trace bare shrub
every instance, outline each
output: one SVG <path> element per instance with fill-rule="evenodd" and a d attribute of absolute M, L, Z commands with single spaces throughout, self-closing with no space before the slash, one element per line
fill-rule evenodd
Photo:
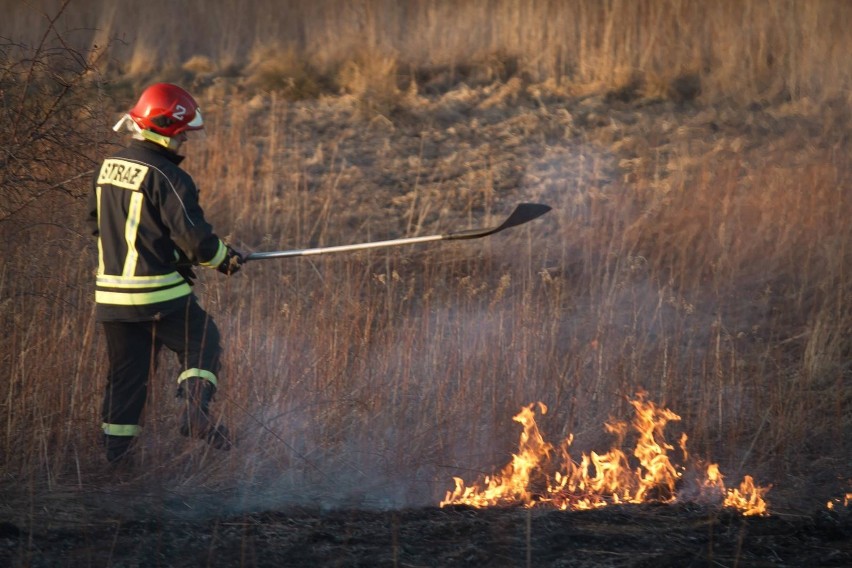
<path fill-rule="evenodd" d="M 102 123 L 105 106 L 89 75 L 101 53 L 82 54 L 64 45 L 51 24 L 41 43 L 33 47 L 8 42 L 0 43 L 0 133 L 4 140 L 0 181 L 3 197 L 0 207 L 0 222 L 6 222 L 39 202 L 45 196 L 58 191 L 71 196 L 80 196 L 67 178 L 79 179 L 81 162 L 92 164 L 92 144 Z"/>
<path fill-rule="evenodd" d="M 89 329 L 83 318 L 88 302 L 86 281 L 93 245 L 82 231 L 84 200 L 101 146 L 105 144 L 106 120 L 111 116 L 108 100 L 98 85 L 96 67 L 105 50 L 82 53 L 70 48 L 55 24 L 67 7 L 66 1 L 53 17 L 43 20 L 44 33 L 37 44 L 27 45 L 5 41 L 0 44 L 0 136 L 4 140 L 0 162 L 0 236 L 4 248 L 0 260 L 0 293 L 4 299 L 0 320 L 10 335 L 0 351 L 8 375 L 2 381 L 0 397 L 16 402 L 5 410 L 8 430 L 4 440 L 4 466 L 19 467 L 32 473 L 63 462 L 77 431 L 72 418 L 81 405 L 80 383 L 86 364 L 51 362 L 49 353 L 76 348 L 88 333 L 80 330 Z M 59 391 L 44 388 L 43 378 L 52 377 L 64 384 Z M 55 408 L 55 412 L 18 413 L 20 408 Z"/>

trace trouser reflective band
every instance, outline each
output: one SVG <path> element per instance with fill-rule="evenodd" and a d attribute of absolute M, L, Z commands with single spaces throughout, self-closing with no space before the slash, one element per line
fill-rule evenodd
<path fill-rule="evenodd" d="M 192 368 L 186 370 L 180 374 L 177 380 L 178 386 L 187 379 L 195 377 L 205 379 L 215 386 L 217 386 L 217 378 L 215 374 L 209 371 L 197 368 Z"/>
<path fill-rule="evenodd" d="M 115 424 L 103 423 L 102 428 L 105 434 L 113 436 L 137 436 L 141 431 L 141 427 L 137 425 Z"/>

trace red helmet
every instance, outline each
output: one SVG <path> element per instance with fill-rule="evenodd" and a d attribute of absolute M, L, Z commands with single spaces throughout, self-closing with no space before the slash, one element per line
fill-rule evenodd
<path fill-rule="evenodd" d="M 189 93 L 180 87 L 167 83 L 157 83 L 146 88 L 142 93 L 137 103 L 128 113 L 131 119 L 143 130 L 149 130 L 166 137 L 171 138 L 183 132 L 204 129 L 203 120 L 197 103 Z"/>

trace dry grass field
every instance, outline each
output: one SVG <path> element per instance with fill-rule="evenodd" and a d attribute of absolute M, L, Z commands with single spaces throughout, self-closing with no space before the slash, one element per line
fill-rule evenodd
<path fill-rule="evenodd" d="M 849 496 L 852 491 L 852 38 L 852 5 L 841 0 L 599 1 L 303 1 L 111 3 L 95 0 L 24 2 L 0 0 L 0 192 L 0 497 L 0 560 L 13 565 L 165 565 L 518 566 L 844 565 L 852 561 Z M 216 407 L 237 437 L 237 447 L 225 455 L 177 435 L 176 361 L 163 354 L 152 385 L 134 470 L 110 471 L 100 447 L 99 408 L 106 367 L 105 341 L 92 316 L 96 244 L 83 228 L 85 196 L 97 161 L 122 140 L 109 129 L 146 83 L 176 81 L 196 93 L 209 128 L 206 141 L 186 147 L 185 167 L 198 183 L 207 219 L 243 251 L 287 250 L 432 234 L 497 224 L 520 202 L 540 202 L 554 209 L 540 219 L 488 238 L 304 258 L 252 261 L 233 279 L 205 271 L 194 289 L 223 332 L 226 360 Z M 642 506 L 614 505 L 587 513 L 554 511 L 536 491 L 493 508 L 437 507 L 458 476 L 470 487 L 512 462 L 522 428 L 512 417 L 532 402 L 547 405 L 536 424 L 553 449 L 569 441 L 571 458 L 623 448 L 633 469 L 643 471 L 631 449 L 638 434 L 605 427 L 631 421 L 639 393 L 677 415 L 653 438 L 668 449 L 679 475 L 674 495 L 652 494 Z M 710 463 L 717 463 L 729 488 L 749 475 L 765 492 L 769 516 L 750 519 L 693 497 Z M 536 475 L 554 479 L 545 459 Z"/>

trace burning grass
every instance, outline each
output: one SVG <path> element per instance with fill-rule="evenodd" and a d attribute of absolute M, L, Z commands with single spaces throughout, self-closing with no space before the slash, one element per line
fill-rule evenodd
<path fill-rule="evenodd" d="M 746 516 L 767 514 L 767 506 L 763 496 L 769 489 L 755 486 L 752 477 L 747 475 L 738 488 L 726 489 L 717 463 L 709 464 L 703 477 L 692 479 L 692 487 L 685 486 L 686 468 L 673 462 L 668 453 L 675 448 L 665 441 L 664 432 L 667 422 L 681 420 L 680 416 L 645 399 L 644 393 L 629 402 L 636 413 L 631 425 L 636 441 L 632 454 L 634 465 L 622 449 L 629 426 L 621 421 L 606 423 L 606 430 L 617 437 L 612 449 L 603 454 L 595 452 L 583 453 L 578 463 L 568 453 L 574 437 L 570 435 L 556 447 L 544 440 L 535 419 L 536 403 L 525 406 L 513 419 L 523 427 L 517 452 L 510 463 L 498 474 L 487 476 L 481 481 L 469 486 L 460 478 L 455 478 L 455 489 L 447 492 L 439 506 L 463 504 L 478 507 L 522 505 L 526 507 L 551 506 L 561 510 L 585 510 L 615 504 L 639 504 L 653 501 L 667 503 L 692 499 L 705 502 L 716 500 L 724 506 L 739 510 Z M 678 445 L 686 462 L 688 456 L 686 447 L 687 435 L 683 434 Z M 547 412 L 547 407 L 541 401 L 537 405 L 542 416 Z"/>

